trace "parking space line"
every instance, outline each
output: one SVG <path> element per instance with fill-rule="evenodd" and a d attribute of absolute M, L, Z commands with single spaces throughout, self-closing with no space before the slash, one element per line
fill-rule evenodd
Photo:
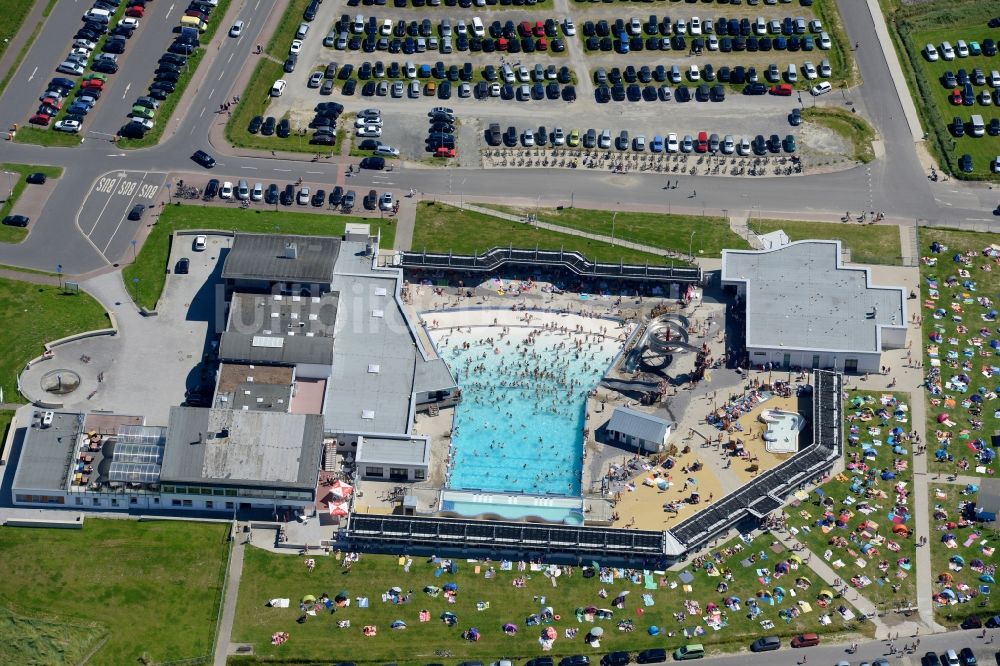
<path fill-rule="evenodd" d="M 111 200 L 115 195 L 114 193 L 123 177 L 116 177 L 113 185 L 108 194 L 108 197 L 104 205 L 98 215 L 94 219 L 94 223 L 90 230 L 86 234 L 89 240 L 91 234 L 93 233 L 98 223 L 102 217 Z M 103 257 L 103 252 L 101 252 L 101 253 Z"/>
<path fill-rule="evenodd" d="M 143 186 L 145 182 L 145 178 L 149 175 L 149 171 L 143 173 L 133 193 L 130 197 L 122 215 L 118 223 L 102 251 L 102 255 L 106 253 L 128 215 L 131 209 L 135 204 L 136 197 L 143 192 Z M 160 188 L 157 185 L 157 190 Z"/>

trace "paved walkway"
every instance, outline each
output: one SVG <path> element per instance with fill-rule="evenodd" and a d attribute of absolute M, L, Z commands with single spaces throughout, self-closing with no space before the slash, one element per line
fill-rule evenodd
<path fill-rule="evenodd" d="M 40 22 L 44 21 L 43 11 L 48 2 L 44 0 L 37 0 L 25 18 L 17 33 L 7 45 L 2 58 L 0 58 L 0 78 L 13 73 L 12 68 L 21 50 Z"/>
<path fill-rule="evenodd" d="M 222 617 L 216 638 L 214 661 L 214 666 L 226 666 L 237 603 L 237 599 L 242 575 L 245 546 L 245 539 L 240 535 L 236 535 L 236 541 L 231 550 L 224 601 L 221 611 Z"/>
<path fill-rule="evenodd" d="M 887 64 L 909 128 L 915 142 L 923 141 L 925 136 L 899 60 L 882 12 L 878 0 L 865 0 L 872 17 L 875 30 L 878 37 L 878 47 L 882 49 Z M 871 48 L 876 45 L 860 45 L 860 48 Z"/>
<path fill-rule="evenodd" d="M 604 235 L 591 233 L 571 228 L 536 220 L 529 222 L 524 217 L 460 201 L 459 203 L 450 202 L 450 204 L 468 211 L 487 215 L 514 222 L 530 224 L 537 228 L 564 234 L 576 236 L 638 251 L 665 257 L 688 259 L 690 258 L 674 251 L 632 242 Z"/>
<path fill-rule="evenodd" d="M 59 278 L 50 275 L 27 272 L 20 271 L 15 269 L 0 269 L 0 278 L 23 281 L 38 284 L 54 286 L 58 286 L 60 282 Z"/>
<path fill-rule="evenodd" d="M 417 205 L 416 201 L 412 199 L 403 199 L 400 204 L 399 210 L 396 219 L 396 230 L 393 248 L 395 250 L 403 251 L 411 249 L 414 229 Z"/>

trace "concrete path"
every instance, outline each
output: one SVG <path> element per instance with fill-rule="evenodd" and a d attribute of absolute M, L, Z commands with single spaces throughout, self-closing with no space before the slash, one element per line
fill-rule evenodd
<path fill-rule="evenodd" d="M 900 225 L 899 228 L 901 255 L 901 259 L 904 266 L 916 266 L 919 256 L 919 252 L 916 225 Z"/>
<path fill-rule="evenodd" d="M 400 205 L 399 210 L 396 216 L 396 230 L 393 248 L 395 250 L 403 251 L 411 249 L 413 234 L 415 226 L 415 221 L 417 205 L 413 199 L 402 199 Z"/>
<path fill-rule="evenodd" d="M 44 22 L 43 11 L 47 4 L 46 0 L 37 0 L 31 9 L 25 17 L 23 22 L 17 33 L 7 45 L 2 58 L 0 58 L 0 79 L 10 73 L 21 50 L 40 22 Z"/>
<path fill-rule="evenodd" d="M 226 666 L 236 609 L 240 583 L 242 575 L 245 546 L 245 540 L 237 534 L 236 541 L 231 550 L 225 594 L 221 611 L 222 618 L 219 624 L 214 653 L 214 666 Z"/>
<path fill-rule="evenodd" d="M 881 49 L 888 67 L 910 131 L 915 142 L 923 141 L 925 136 L 899 60 L 882 12 L 878 0 L 866 0 L 866 4 L 872 17 L 875 30 L 878 37 L 878 43 L 877 47 Z M 861 44 L 858 48 L 877 48 L 872 44 Z"/>
<path fill-rule="evenodd" d="M 537 228 L 574 236 L 580 237 L 659 256 L 689 260 L 687 256 L 671 250 L 645 245 L 603 235 L 590 233 L 576 229 L 535 220 L 530 222 L 524 217 L 495 210 L 460 201 L 459 203 L 449 202 L 449 204 L 462 209 L 514 222 L 529 224 Z"/>
<path fill-rule="evenodd" d="M 53 286 L 57 286 L 61 283 L 58 277 L 42 274 L 21 271 L 14 269 L 0 269 L 0 278 L 23 281 L 38 284 Z"/>

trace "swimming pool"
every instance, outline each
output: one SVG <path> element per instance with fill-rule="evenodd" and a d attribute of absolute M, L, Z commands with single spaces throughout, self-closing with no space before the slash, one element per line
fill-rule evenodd
<path fill-rule="evenodd" d="M 768 452 L 781 454 L 797 452 L 798 448 L 798 440 L 799 432 L 803 430 L 805 425 L 804 419 L 799 413 L 776 410 L 763 410 L 758 418 L 769 426 L 763 436 L 765 442 L 765 448 Z"/>
<path fill-rule="evenodd" d="M 472 491 L 444 490 L 441 496 L 441 511 L 454 513 L 463 517 L 517 520 L 523 518 L 536 519 L 542 521 L 578 525 L 584 522 L 582 498 L 541 496 L 480 493 Z"/>
<path fill-rule="evenodd" d="M 461 332 L 453 328 L 429 329 L 441 356 L 449 365 L 464 395 L 455 411 L 448 488 L 541 495 L 580 496 L 586 399 L 621 349 L 620 332 L 613 322 L 569 316 L 559 318 L 559 326 L 567 326 L 570 332 L 527 325 L 462 327 Z M 582 321 L 591 334 L 571 332 Z M 610 329 L 607 336 L 595 332 L 602 327 Z"/>

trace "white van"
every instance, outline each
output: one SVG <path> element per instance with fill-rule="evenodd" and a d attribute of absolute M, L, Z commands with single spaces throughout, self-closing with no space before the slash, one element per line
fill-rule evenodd
<path fill-rule="evenodd" d="M 241 179 L 238 181 L 237 194 L 237 198 L 240 200 L 248 200 L 250 195 L 249 185 L 245 179 Z"/>
<path fill-rule="evenodd" d="M 974 137 L 982 137 L 985 133 L 985 124 L 982 116 L 978 114 L 971 115 L 971 135 Z"/>
<path fill-rule="evenodd" d="M 272 97 L 277 97 L 282 95 L 286 87 L 287 83 L 285 79 L 276 80 L 271 89 L 270 93 Z"/>
<path fill-rule="evenodd" d="M 91 20 L 101 22 L 106 24 L 110 22 L 111 14 L 109 10 L 98 8 L 91 8 L 81 19 L 85 21 Z"/>
<path fill-rule="evenodd" d="M 511 84 L 515 82 L 515 77 L 514 72 L 512 68 L 508 63 L 503 64 L 501 69 L 504 80 L 506 83 Z"/>
<path fill-rule="evenodd" d="M 485 31 L 484 25 L 482 19 L 478 17 L 474 17 L 472 20 L 472 29 L 475 36 L 480 38 L 484 37 Z"/>
<path fill-rule="evenodd" d="M 786 74 L 786 81 L 789 83 L 797 83 L 797 66 L 793 63 L 789 63 L 787 67 Z"/>

